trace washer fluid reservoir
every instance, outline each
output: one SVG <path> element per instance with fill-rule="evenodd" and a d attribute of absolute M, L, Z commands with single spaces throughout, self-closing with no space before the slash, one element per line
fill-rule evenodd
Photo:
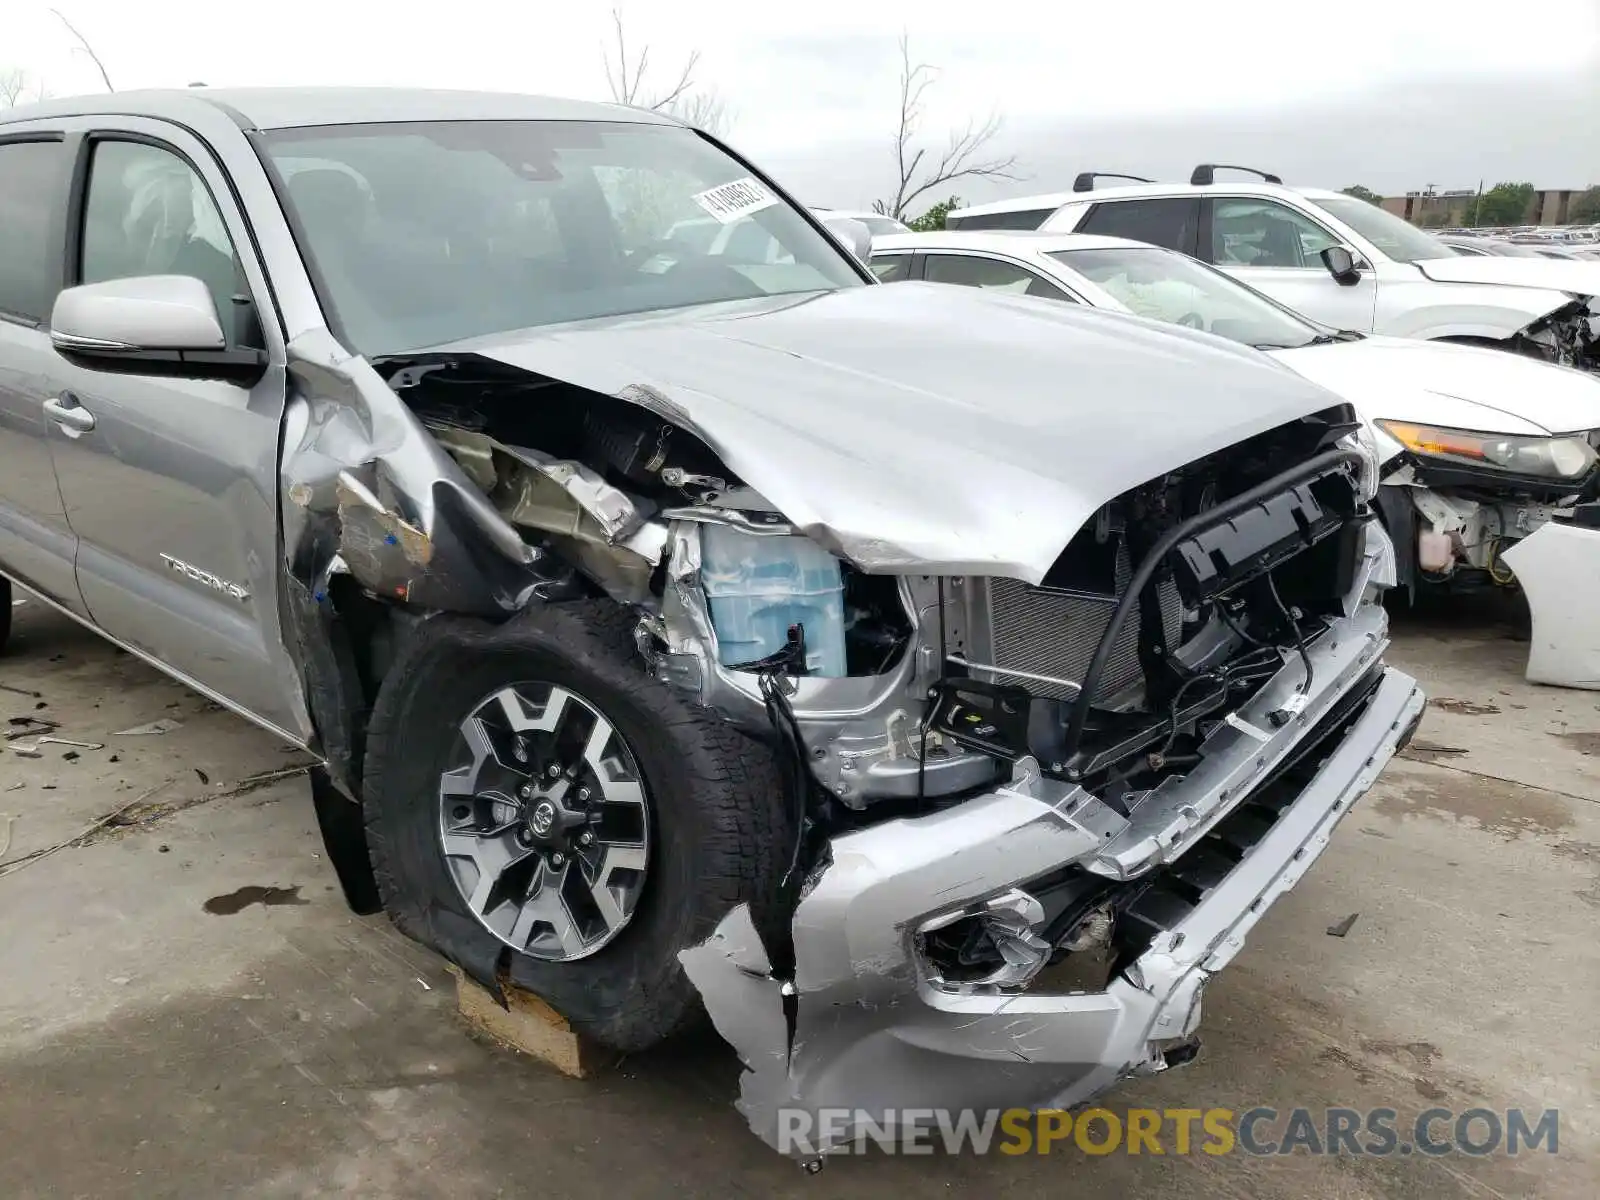
<path fill-rule="evenodd" d="M 725 667 L 756 661 L 780 652 L 787 643 L 790 626 L 803 625 L 808 673 L 819 677 L 841 677 L 847 674 L 844 634 L 843 580 L 839 560 L 809 539 L 801 536 L 751 535 L 727 526 L 707 523 L 701 527 L 701 577 L 717 639 L 719 660 Z"/>

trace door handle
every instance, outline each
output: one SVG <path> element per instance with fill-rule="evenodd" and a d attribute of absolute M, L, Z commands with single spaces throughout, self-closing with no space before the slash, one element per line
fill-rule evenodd
<path fill-rule="evenodd" d="M 92 430 L 96 424 L 95 416 L 78 403 L 76 398 L 71 392 L 63 392 L 60 397 L 48 399 L 43 402 L 43 409 L 48 418 L 64 428 L 71 436 Z"/>

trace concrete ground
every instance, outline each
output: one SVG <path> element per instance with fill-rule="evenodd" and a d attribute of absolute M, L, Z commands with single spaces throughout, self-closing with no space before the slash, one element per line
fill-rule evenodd
<path fill-rule="evenodd" d="M 1400 622 L 1393 660 L 1421 676 L 1434 701 L 1415 747 L 1355 810 L 1316 869 L 1261 922 L 1241 956 L 1207 989 L 1204 1054 L 1193 1066 L 1122 1086 L 1106 1100 L 1112 1108 L 1307 1106 L 1561 1109 L 1559 1152 L 1506 1157 L 1106 1156 L 839 1159 L 813 1180 L 754 1140 L 730 1105 L 738 1064 L 714 1037 L 633 1059 L 595 1082 L 574 1082 L 466 1036 L 441 963 L 378 919 L 349 915 L 317 839 L 299 754 L 30 601 L 18 609 L 13 653 L 0 661 L 0 718 L 49 717 L 59 736 L 104 748 L 40 744 L 37 759 L 0 749 L 0 864 L 97 828 L 79 843 L 0 875 L 0 1186 L 8 1197 L 383 1196 L 862 1196 L 912 1192 L 993 1196 L 1300 1197 L 1592 1197 L 1600 1192 L 1600 1000 L 1600 695 L 1532 688 L 1519 678 L 1525 644 L 1500 624 L 1439 619 Z M 182 723 L 164 734 L 119 736 L 114 732 L 165 718 Z M 1327 931 L 1356 914 L 1343 938 Z"/>

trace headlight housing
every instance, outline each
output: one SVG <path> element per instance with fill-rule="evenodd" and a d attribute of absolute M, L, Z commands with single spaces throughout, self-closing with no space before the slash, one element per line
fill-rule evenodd
<path fill-rule="evenodd" d="M 1362 456 L 1363 461 L 1359 473 L 1359 483 L 1362 501 L 1372 501 L 1377 494 L 1381 469 L 1380 456 L 1375 437 L 1364 421 L 1355 431 L 1339 439 L 1339 445 L 1357 450 Z"/>
<path fill-rule="evenodd" d="M 1595 465 L 1598 456 L 1587 435 L 1520 437 L 1484 433 L 1381 419 L 1378 424 L 1411 452 L 1425 458 L 1501 470 L 1518 475 L 1563 480 L 1577 480 L 1587 475 Z"/>

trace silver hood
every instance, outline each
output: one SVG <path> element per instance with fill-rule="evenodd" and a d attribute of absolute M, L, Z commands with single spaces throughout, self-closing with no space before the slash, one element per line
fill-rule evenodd
<path fill-rule="evenodd" d="M 809 535 L 867 571 L 996 575 L 1038 583 L 1075 532 L 1097 509 L 1129 488 L 1271 427 L 1341 404 L 1340 398 L 1251 350 L 1172 326 L 1045 301 L 923 283 L 903 283 L 586 322 L 458 342 L 407 359 L 474 353 L 539 375 L 635 402 L 702 437 L 736 473 Z"/>

